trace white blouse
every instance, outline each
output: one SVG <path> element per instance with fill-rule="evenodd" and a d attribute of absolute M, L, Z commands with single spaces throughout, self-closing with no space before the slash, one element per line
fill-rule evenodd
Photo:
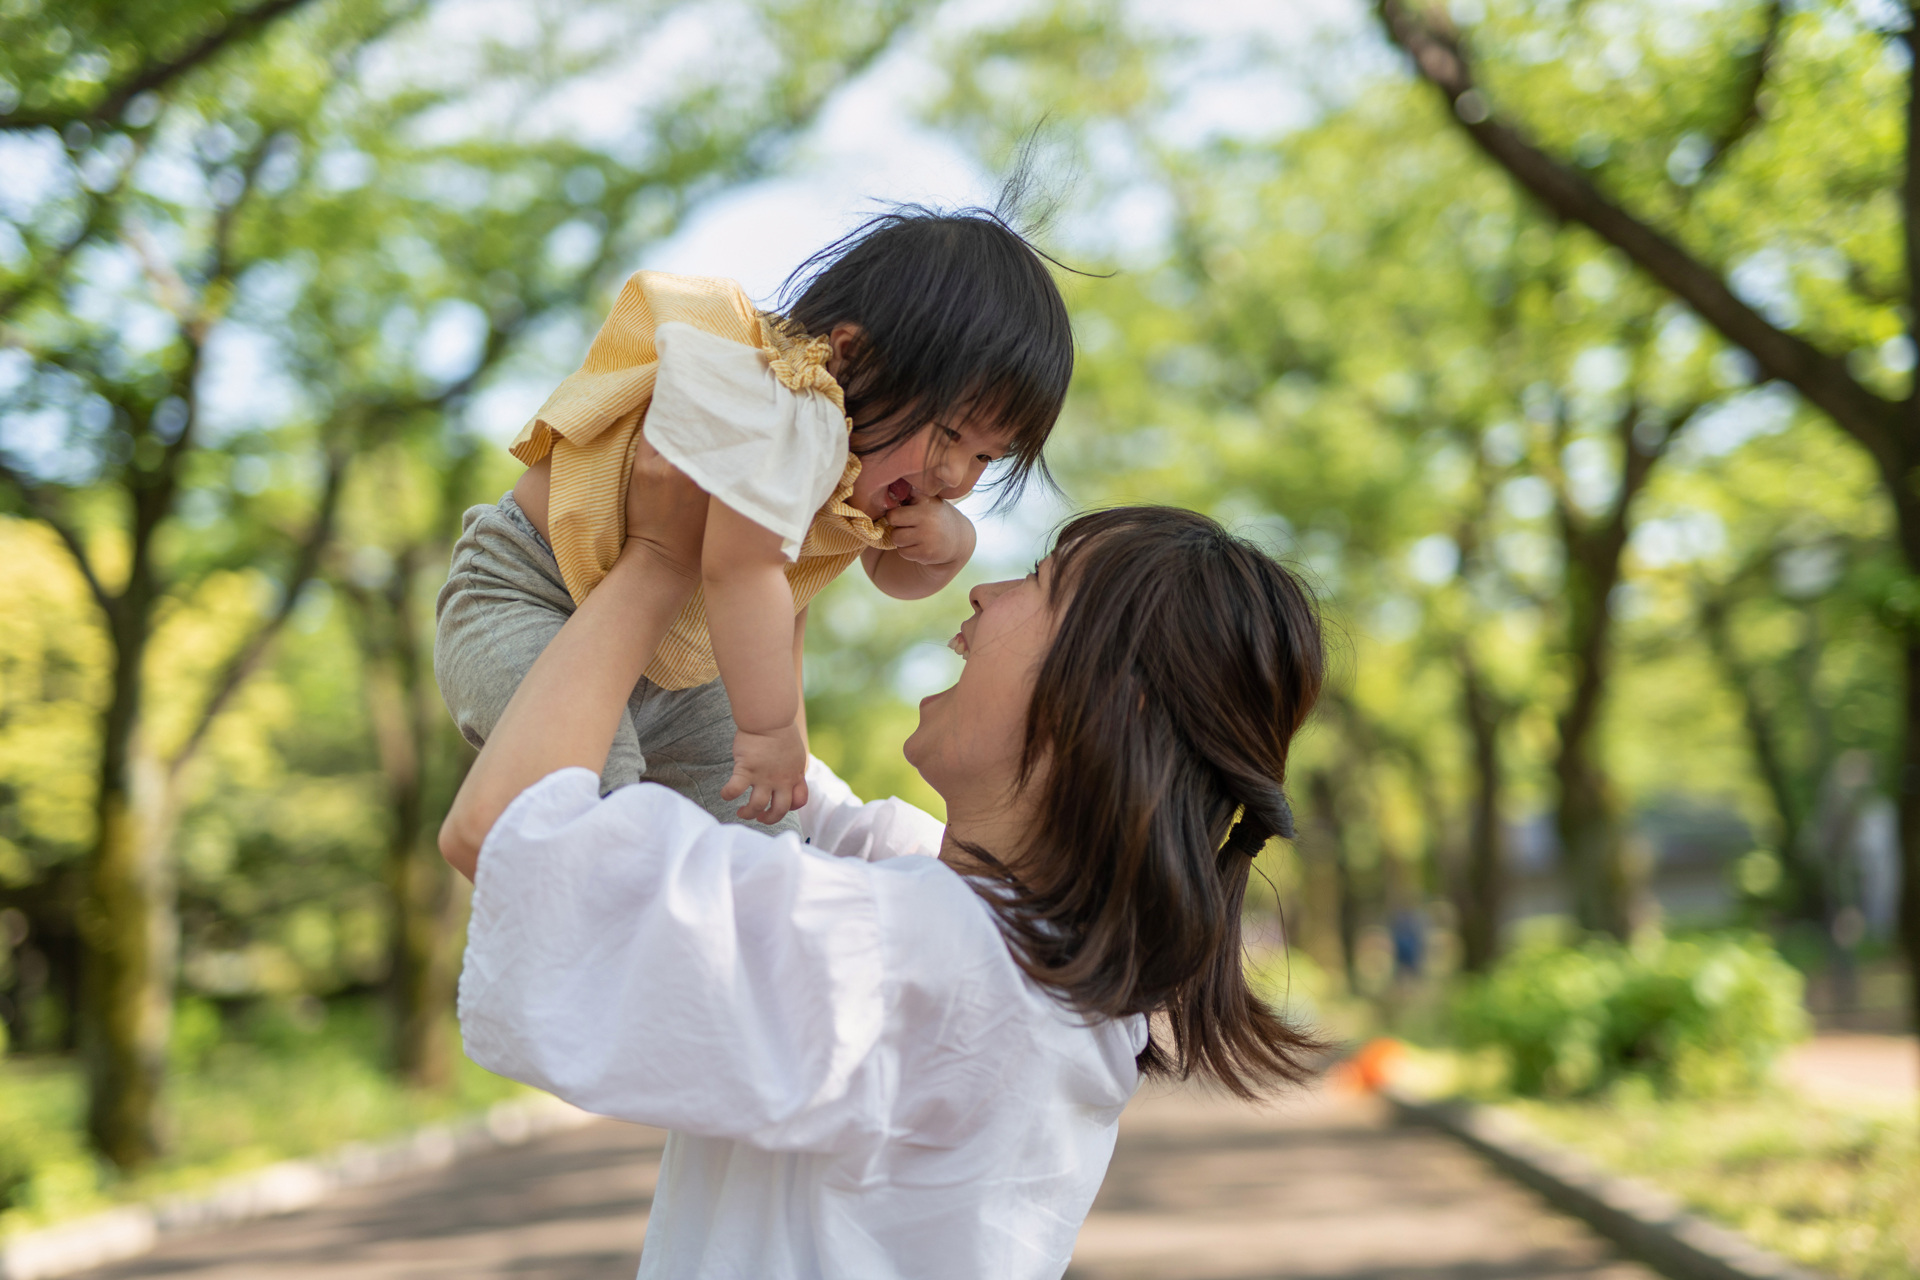
<path fill-rule="evenodd" d="M 1064 1007 L 1015 966 L 991 910 L 962 878 L 934 856 L 940 848 L 940 823 L 898 799 L 863 804 L 817 759 L 810 764 L 801 838 L 723 824 L 661 785 L 629 785 L 602 799 L 592 772 L 570 767 L 526 789 L 496 823 L 480 854 L 458 1010 L 469 1056 L 486 1068 L 547 1090 L 591 1112 L 671 1129 L 638 1275 L 750 1280 L 826 1277 L 999 1280 L 1060 1276 L 1112 1155 L 1119 1114 L 1136 1088 L 1146 1020 L 1088 1020 Z"/>

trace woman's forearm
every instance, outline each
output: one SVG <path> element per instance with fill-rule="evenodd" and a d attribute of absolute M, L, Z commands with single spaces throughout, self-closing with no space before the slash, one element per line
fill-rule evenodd
<path fill-rule="evenodd" d="M 541 654 L 516 691 L 457 794 L 440 833 L 440 850 L 453 867 L 471 879 L 482 843 L 501 813 L 526 787 L 560 769 L 575 765 L 601 772 L 630 693 L 695 586 L 691 573 L 637 541 L 630 541 L 613 567 Z"/>

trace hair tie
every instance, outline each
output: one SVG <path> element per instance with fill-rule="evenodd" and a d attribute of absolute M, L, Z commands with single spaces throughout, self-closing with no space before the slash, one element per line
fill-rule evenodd
<path fill-rule="evenodd" d="M 1239 807 L 1228 835 L 1221 847 L 1222 851 L 1233 849 L 1255 858 L 1270 838 L 1277 836 L 1290 840 L 1296 835 L 1291 810 L 1283 793 L 1278 793 L 1275 800 L 1277 811 L 1265 820 L 1254 816 L 1245 804 Z"/>

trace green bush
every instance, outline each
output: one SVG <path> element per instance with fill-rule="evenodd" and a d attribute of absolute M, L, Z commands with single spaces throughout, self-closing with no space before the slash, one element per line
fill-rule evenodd
<path fill-rule="evenodd" d="M 0 1129 L 0 1213 L 25 1203 L 33 1182 L 34 1166 L 25 1144 L 12 1134 Z"/>
<path fill-rule="evenodd" d="M 1577 947 L 1520 951 L 1460 991 L 1453 1005 L 1453 1031 L 1463 1047 L 1497 1049 L 1506 1059 L 1509 1089 L 1520 1095 L 1562 1097 L 1590 1094 L 1624 1079 L 1638 1078 L 1667 1093 L 1704 1096 L 1744 1090 L 1758 1084 L 1781 1049 L 1806 1034 L 1801 977 L 1762 937 L 1750 936 L 1654 941 L 1629 948 L 1605 939 Z"/>

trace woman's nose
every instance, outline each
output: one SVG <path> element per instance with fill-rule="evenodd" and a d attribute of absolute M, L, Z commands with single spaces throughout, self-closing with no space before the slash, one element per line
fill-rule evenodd
<path fill-rule="evenodd" d="M 979 584 L 970 591 L 969 599 L 976 613 L 980 612 L 998 596 L 1017 584 L 1014 580 Z"/>

